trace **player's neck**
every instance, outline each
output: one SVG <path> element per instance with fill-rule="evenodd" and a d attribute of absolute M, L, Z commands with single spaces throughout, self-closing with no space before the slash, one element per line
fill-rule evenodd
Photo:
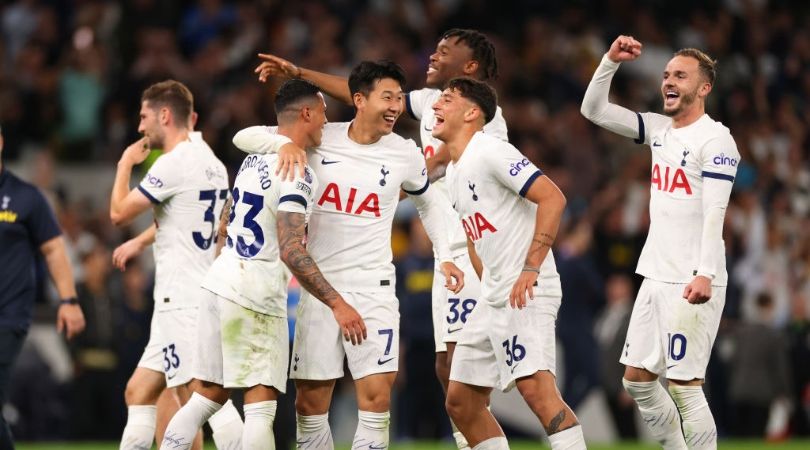
<path fill-rule="evenodd" d="M 475 133 L 480 130 L 464 127 L 452 138 L 445 142 L 447 148 L 450 153 L 451 159 L 454 163 L 459 160 L 475 134 Z"/>
<path fill-rule="evenodd" d="M 692 124 L 701 118 L 705 113 L 705 109 L 702 103 L 700 105 L 689 109 L 677 115 L 672 117 L 673 124 L 673 128 L 677 129 L 688 126 Z"/>
<path fill-rule="evenodd" d="M 307 149 L 307 144 L 308 140 L 305 132 L 293 126 L 283 126 L 279 125 L 278 130 L 278 134 L 288 137 L 292 142 L 295 145 L 302 149 Z"/>
<path fill-rule="evenodd" d="M 373 125 L 364 122 L 356 117 L 351 123 L 348 130 L 348 135 L 351 140 L 359 144 L 366 145 L 372 144 L 378 141 L 382 136 L 375 128 Z"/>
<path fill-rule="evenodd" d="M 181 142 L 189 139 L 189 130 L 185 128 L 170 128 L 166 130 L 163 153 L 167 153 L 171 151 Z"/>

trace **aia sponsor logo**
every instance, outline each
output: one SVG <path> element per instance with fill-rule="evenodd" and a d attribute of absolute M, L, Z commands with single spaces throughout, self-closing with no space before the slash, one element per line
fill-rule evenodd
<path fill-rule="evenodd" d="M 651 180 L 652 187 L 660 191 L 672 193 L 678 189 L 682 189 L 686 195 L 692 195 L 692 190 L 685 173 L 681 168 L 672 168 L 668 166 L 663 166 L 663 169 L 657 163 L 653 165 Z"/>
<path fill-rule="evenodd" d="M 474 214 L 462 219 L 463 227 L 468 238 L 474 242 L 482 238 L 484 233 L 488 231 L 492 233 L 497 232 L 497 229 L 479 212 L 475 212 Z"/>
<path fill-rule="evenodd" d="M 348 193 L 344 188 L 343 192 L 336 183 L 329 183 L 326 187 L 321 197 L 318 201 L 318 205 L 322 207 L 327 204 L 331 204 L 337 211 L 358 215 L 369 214 L 380 217 L 379 197 L 377 193 L 360 194 L 357 188 L 352 187 L 348 188 Z"/>

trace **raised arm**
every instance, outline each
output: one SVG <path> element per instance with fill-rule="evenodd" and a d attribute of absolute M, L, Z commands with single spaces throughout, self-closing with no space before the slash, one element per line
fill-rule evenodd
<path fill-rule="evenodd" d="M 621 62 L 633 60 L 640 56 L 642 44 L 631 37 L 625 36 L 619 36 L 612 44 L 609 50 L 603 57 L 585 93 L 581 107 L 581 113 L 590 121 L 617 134 L 635 139 L 639 139 L 639 117 L 635 112 L 620 106 L 610 103 L 608 99 L 611 81 Z"/>
<path fill-rule="evenodd" d="M 141 138 L 126 149 L 122 155 L 118 163 L 110 201 L 110 217 L 113 225 L 118 226 L 127 224 L 140 214 L 151 206 L 150 200 L 141 192 L 136 189 L 130 190 L 131 171 L 134 166 L 143 162 L 148 155 L 150 151 L 146 138 Z"/>
<path fill-rule="evenodd" d="M 280 257 L 303 287 L 331 309 L 343 333 L 345 339 L 355 344 L 361 343 L 367 336 L 366 326 L 360 316 L 327 281 L 312 258 L 308 253 L 303 243 L 306 223 L 305 214 L 279 211 L 278 216 L 278 239 L 280 251 Z"/>
<path fill-rule="evenodd" d="M 318 86 L 322 92 L 340 101 L 349 105 L 353 105 L 347 78 L 315 71 L 298 66 L 289 61 L 274 55 L 261 53 L 257 55 L 263 62 L 253 71 L 259 74 L 259 81 L 266 82 L 267 78 L 271 76 L 275 76 L 289 79 L 296 78 L 307 80 Z"/>

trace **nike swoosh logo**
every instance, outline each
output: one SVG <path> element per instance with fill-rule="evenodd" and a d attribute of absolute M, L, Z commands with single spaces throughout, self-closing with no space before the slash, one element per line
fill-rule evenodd
<path fill-rule="evenodd" d="M 378 359 L 378 365 L 382 365 L 387 363 L 388 362 L 389 362 L 396 358 L 394 357 L 389 358 L 384 360 L 382 358 Z"/>
<path fill-rule="evenodd" d="M 384 444 L 380 446 L 374 446 L 373 444 L 369 444 L 368 447 L 371 450 L 383 450 L 388 448 L 388 446 L 384 445 Z"/>
<path fill-rule="evenodd" d="M 678 365 L 679 364 L 674 364 L 666 367 L 668 368 L 666 369 L 670 369 Z"/>
<path fill-rule="evenodd" d="M 428 128 L 426 124 L 423 128 L 425 128 L 423 129 L 429 132 L 432 131 L 433 128 Z"/>
<path fill-rule="evenodd" d="M 172 375 L 167 375 L 167 379 L 170 380 L 171 380 L 176 377 L 177 374 L 176 373 Z"/>
<path fill-rule="evenodd" d="M 323 166 L 324 165 L 328 165 L 333 164 L 341 162 L 336 160 L 334 161 L 328 161 L 327 159 L 323 158 L 321 162 Z"/>
<path fill-rule="evenodd" d="M 461 328 L 456 329 L 452 329 L 452 331 L 449 327 L 447 330 L 448 335 L 449 334 L 451 334 L 461 330 Z"/>
<path fill-rule="evenodd" d="M 657 142 L 654 142 L 653 145 L 653 147 L 660 147 L 663 145 Z"/>
<path fill-rule="evenodd" d="M 513 365 L 511 369 L 511 373 L 513 374 L 515 370 L 519 364 L 520 363 Z"/>

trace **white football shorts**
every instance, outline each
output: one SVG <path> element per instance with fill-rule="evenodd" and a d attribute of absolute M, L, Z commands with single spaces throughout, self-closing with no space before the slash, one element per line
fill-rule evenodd
<path fill-rule="evenodd" d="M 620 359 L 621 363 L 628 366 L 645 369 L 665 378 L 685 381 L 704 378 L 711 352 L 717 333 L 725 301 L 726 287 L 712 286 L 712 297 L 708 302 L 698 305 L 688 303 L 683 294 L 686 284 L 668 283 L 645 279 L 638 293 L 633 309 L 625 343 Z"/>
<path fill-rule="evenodd" d="M 346 342 L 330 308 L 303 289 L 297 311 L 297 319 L 290 373 L 290 378 L 308 380 L 326 380 L 337 379 L 343 376 L 344 356 L 347 360 L 349 369 L 354 380 L 373 374 L 398 371 L 399 355 L 399 318 L 398 301 L 393 291 L 371 292 L 340 292 L 346 302 L 355 308 L 364 320 L 368 338 L 359 345 L 352 345 L 351 340 Z"/>
<path fill-rule="evenodd" d="M 270 386 L 284 394 L 286 386 L 289 357 L 289 332 L 286 318 L 267 315 L 253 311 L 219 296 L 215 296 L 200 307 L 194 371 L 194 378 L 219 384 L 227 388 L 248 388 L 259 385 Z"/>
<path fill-rule="evenodd" d="M 547 370 L 556 376 L 556 355 L 555 324 L 561 301 L 560 296 L 535 296 L 522 311 L 508 305 L 501 307 L 494 307 L 482 300 L 470 315 L 457 343 L 451 367 L 450 380 L 476 386 L 491 387 L 506 391 L 511 390 L 519 378 L 530 376 L 539 371 Z"/>
<path fill-rule="evenodd" d="M 470 261 L 469 255 L 465 253 L 454 258 L 454 264 L 464 272 L 464 286 L 461 292 L 454 294 L 445 287 L 445 278 L 440 269 L 439 261 L 435 260 L 432 293 L 432 312 L 435 347 L 437 352 L 447 352 L 446 342 L 451 342 L 455 343 L 469 316 L 477 304 L 480 294 L 480 282 Z"/>
<path fill-rule="evenodd" d="M 167 387 L 171 388 L 187 384 L 192 378 L 194 347 L 194 337 L 196 333 L 196 326 L 198 307 L 154 312 L 150 329 L 150 339 L 137 366 L 165 373 Z"/>

